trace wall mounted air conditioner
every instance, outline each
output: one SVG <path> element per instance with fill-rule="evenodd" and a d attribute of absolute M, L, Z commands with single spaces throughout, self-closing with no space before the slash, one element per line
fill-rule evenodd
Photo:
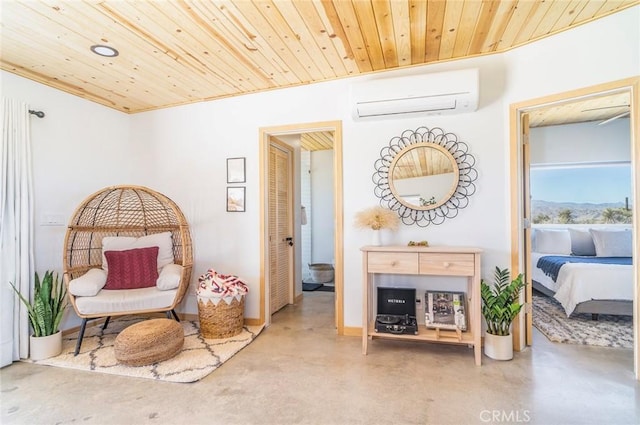
<path fill-rule="evenodd" d="M 390 117 L 422 115 L 439 115 L 470 112 L 477 110 L 479 94 L 479 69 L 469 69 L 456 71 L 408 76 L 404 77 L 372 80 L 359 83 L 354 83 L 351 87 L 351 100 L 353 108 L 353 115 L 355 119 L 368 119 Z"/>

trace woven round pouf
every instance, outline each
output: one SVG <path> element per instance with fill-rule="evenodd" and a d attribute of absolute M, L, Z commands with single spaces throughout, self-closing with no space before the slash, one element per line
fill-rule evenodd
<path fill-rule="evenodd" d="M 184 343 L 184 333 L 182 325 L 177 321 L 162 318 L 146 320 L 127 327 L 115 338 L 114 349 L 115 357 L 121 363 L 131 366 L 139 366 L 151 364 L 169 359 L 180 352 Z"/>

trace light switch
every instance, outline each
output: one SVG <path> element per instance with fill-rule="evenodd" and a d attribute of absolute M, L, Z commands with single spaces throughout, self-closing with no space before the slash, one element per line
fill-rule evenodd
<path fill-rule="evenodd" d="M 62 226 L 66 223 L 64 221 L 64 217 L 62 214 L 48 213 L 44 213 L 41 220 L 40 224 L 43 226 Z"/>

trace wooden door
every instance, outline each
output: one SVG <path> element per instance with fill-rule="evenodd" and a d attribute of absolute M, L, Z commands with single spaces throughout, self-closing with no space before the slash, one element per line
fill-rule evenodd
<path fill-rule="evenodd" d="M 531 222 L 532 224 L 531 211 L 530 178 L 530 150 L 529 135 L 530 131 L 529 124 L 529 114 L 525 113 L 521 116 L 521 132 L 523 159 L 523 192 L 523 229 L 524 233 L 523 237 L 524 253 L 524 278 L 526 283 L 525 294 L 526 308 L 524 309 L 525 313 L 525 327 L 526 345 L 532 345 L 532 321 L 533 317 L 532 302 L 532 264 L 531 251 L 532 245 L 531 241 L 532 233 Z"/>
<path fill-rule="evenodd" d="M 269 265 L 270 309 L 271 314 L 275 313 L 286 305 L 290 303 L 292 291 L 293 262 L 292 235 L 292 216 L 291 212 L 292 198 L 291 169 L 291 151 L 284 146 L 271 142 L 269 146 L 269 181 L 268 204 L 269 223 L 268 227 L 269 243 Z"/>

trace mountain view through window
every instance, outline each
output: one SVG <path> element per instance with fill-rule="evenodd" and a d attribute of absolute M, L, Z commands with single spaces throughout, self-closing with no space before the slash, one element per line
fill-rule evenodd
<path fill-rule="evenodd" d="M 534 224 L 596 224 L 631 223 L 632 216 L 631 169 L 630 163 L 614 163 L 616 164 L 568 166 L 532 166 L 530 172 L 531 213 Z"/>

